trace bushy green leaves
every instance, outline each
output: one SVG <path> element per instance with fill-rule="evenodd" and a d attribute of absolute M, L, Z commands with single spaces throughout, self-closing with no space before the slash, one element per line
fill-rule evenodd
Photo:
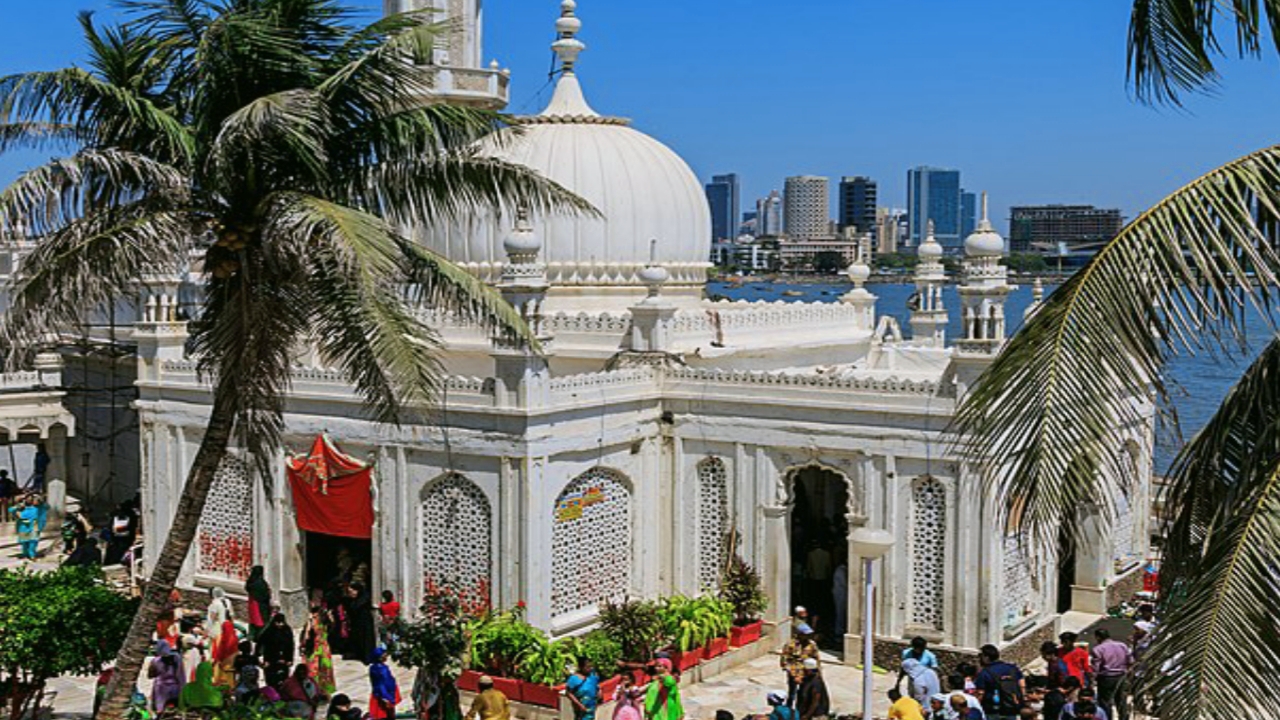
<path fill-rule="evenodd" d="M 602 630 L 621 643 L 623 660 L 630 662 L 646 662 L 652 659 L 653 654 L 665 640 L 665 627 L 656 602 L 642 600 L 629 599 L 619 602 L 609 600 L 600 605 L 600 623 Z"/>
<path fill-rule="evenodd" d="M 729 563 L 720 581 L 719 597 L 731 605 L 735 624 L 744 625 L 759 619 L 768 606 L 768 596 L 764 591 L 762 581 L 758 571 L 744 560 L 739 554 L 735 553 Z"/>
<path fill-rule="evenodd" d="M 0 672 L 11 676 L 21 673 L 36 682 L 62 675 L 87 675 L 100 672 L 102 664 L 114 657 L 126 634 L 136 603 L 110 590 L 96 570 L 71 568 L 48 573 L 35 573 L 22 570 L 0 570 Z"/>

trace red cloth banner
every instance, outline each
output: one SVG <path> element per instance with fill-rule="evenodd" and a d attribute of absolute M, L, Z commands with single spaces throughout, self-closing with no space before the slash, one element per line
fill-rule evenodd
<path fill-rule="evenodd" d="M 371 539 L 374 516 L 370 489 L 372 466 L 340 452 L 326 435 L 320 435 L 315 440 L 309 454 L 290 457 L 286 461 L 286 472 L 292 491 L 298 526 L 301 530 L 335 536 L 362 539 Z"/>

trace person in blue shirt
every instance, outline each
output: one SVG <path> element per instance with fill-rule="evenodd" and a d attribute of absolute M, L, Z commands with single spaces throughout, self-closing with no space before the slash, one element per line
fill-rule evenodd
<path fill-rule="evenodd" d="M 601 700 L 600 683 L 599 675 L 595 671 L 589 658 L 583 656 L 579 661 L 577 671 L 566 680 L 565 686 L 566 694 L 572 704 L 576 720 L 595 720 L 596 710 Z"/>
<path fill-rule="evenodd" d="M 767 697 L 767 702 L 771 709 L 770 713 L 764 717 L 768 720 L 798 720 L 798 715 L 795 709 L 787 706 L 787 701 L 786 697 L 778 693 L 769 693 Z"/>
<path fill-rule="evenodd" d="M 916 637 L 911 640 L 910 647 L 902 651 L 902 660 L 914 659 L 926 668 L 933 669 L 936 673 L 940 668 L 939 663 L 934 653 L 928 649 L 928 644 L 926 639 L 922 637 Z"/>

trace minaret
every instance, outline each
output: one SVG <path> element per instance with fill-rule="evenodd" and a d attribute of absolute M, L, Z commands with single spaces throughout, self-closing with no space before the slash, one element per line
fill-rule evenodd
<path fill-rule="evenodd" d="M 961 297 L 963 333 L 958 345 L 959 352 L 968 355 L 994 357 L 1002 348 L 1006 338 L 1005 299 L 1014 288 L 1007 283 L 1007 268 L 1000 262 L 1004 254 L 1004 239 L 994 228 L 989 220 L 987 195 L 984 191 L 982 198 L 982 218 L 977 229 L 965 241 L 964 279 L 959 291 Z"/>
<path fill-rule="evenodd" d="M 434 73 L 432 99 L 455 104 L 471 105 L 496 110 L 504 108 L 508 103 L 509 70 L 501 69 L 496 59 L 485 65 L 483 53 L 483 17 L 482 0 L 383 0 L 384 12 L 388 15 L 425 10 L 431 23 L 442 25 L 447 29 L 437 41 L 431 60 L 430 71 Z"/>
<path fill-rule="evenodd" d="M 850 279 L 854 286 L 851 290 L 840 298 L 840 302 L 855 307 L 855 326 L 859 329 L 870 331 L 876 330 L 876 308 L 877 296 L 865 289 L 864 285 L 871 275 L 871 269 L 868 263 L 869 248 L 864 246 L 859 249 L 857 257 L 844 273 Z"/>
<path fill-rule="evenodd" d="M 927 227 L 927 235 L 917 252 L 920 261 L 915 274 L 916 291 L 910 319 L 913 337 L 917 344 L 941 347 L 945 345 L 948 314 L 943 302 L 943 290 L 946 278 L 942 262 L 943 248 L 936 240 L 933 221 L 929 220 Z"/>

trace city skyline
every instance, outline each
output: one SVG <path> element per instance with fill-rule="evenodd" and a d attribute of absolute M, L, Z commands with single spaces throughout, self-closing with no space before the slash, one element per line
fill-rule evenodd
<path fill-rule="evenodd" d="M 622 114 L 687 158 L 700 179 L 731 170 L 742 178 L 742 197 L 755 201 L 793 175 L 865 175 L 880 181 L 880 205 L 905 208 L 905 187 L 897 180 L 907 168 L 927 164 L 964 169 L 967 191 L 991 193 L 993 218 L 1007 218 L 1012 205 L 1055 203 L 1118 207 L 1131 217 L 1202 172 L 1275 141 L 1268 119 L 1280 105 L 1271 89 L 1277 61 L 1271 54 L 1262 61 L 1226 61 L 1224 83 L 1215 97 L 1190 97 L 1186 111 L 1148 108 L 1132 101 L 1125 80 L 1124 54 L 1129 7 L 1101 0 L 1033 7 L 1007 0 L 959 4 L 928 0 L 862 6 L 830 0 L 815 0 L 783 11 L 760 0 L 701 3 L 696 10 L 674 0 L 659 0 L 641 5 L 582 0 L 578 13 L 589 22 L 583 80 L 600 112 Z M 512 70 L 511 113 L 535 112 L 549 95 L 546 45 L 534 31 L 555 0 L 487 0 L 484 53 Z M 79 27 L 73 12 L 49 13 L 37 5 L 17 4 L 0 30 L 0 73 L 61 67 L 84 58 Z M 775 37 L 805 37 L 786 52 L 762 53 L 738 40 L 766 16 Z M 51 153 L 0 156 L 0 181 L 9 182 L 17 172 Z M 71 0 L 65 8 L 95 11 L 104 23 L 114 15 L 109 0 Z M 850 28 L 910 28 L 916 42 L 901 43 L 901 32 L 860 33 L 849 43 Z M 849 75 L 850 66 L 875 70 L 876 93 L 865 92 L 865 75 Z M 382 8 L 381 0 L 350 0 L 372 19 Z M 750 103 L 750 112 L 723 113 L 747 97 L 766 98 Z M 654 36 L 680 52 L 653 54 Z"/>

